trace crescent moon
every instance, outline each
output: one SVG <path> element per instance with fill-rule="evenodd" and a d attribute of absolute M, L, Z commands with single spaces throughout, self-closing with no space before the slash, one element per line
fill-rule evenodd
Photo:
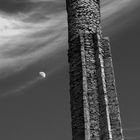
<path fill-rule="evenodd" d="M 44 72 L 40 72 L 38 73 L 42 76 L 41 77 L 45 78 L 46 77 L 46 73 Z"/>

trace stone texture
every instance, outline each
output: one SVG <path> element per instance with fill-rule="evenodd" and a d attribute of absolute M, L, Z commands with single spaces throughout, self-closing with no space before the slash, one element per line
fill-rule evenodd
<path fill-rule="evenodd" d="M 92 33 L 99 32 L 99 33 L 101 32 L 100 27 L 100 11 L 99 0 L 66 0 L 67 9 L 68 13 L 68 19 L 69 39 L 71 40 L 79 35 L 79 32 L 88 32 Z"/>
<path fill-rule="evenodd" d="M 110 117 L 111 126 L 112 132 L 113 140 L 120 140 L 122 139 L 122 135 L 121 135 L 122 133 L 120 117 L 119 104 L 118 100 L 117 95 L 115 84 L 115 81 L 114 74 L 112 61 L 111 50 L 109 42 L 109 39 L 108 38 L 104 38 L 102 41 L 102 45 L 104 50 L 104 58 L 103 56 L 104 62 L 106 82 L 107 92 L 108 97 L 108 101 Z"/>
<path fill-rule="evenodd" d="M 108 39 L 102 37 L 100 22 L 100 11 L 99 0 L 67 0 L 68 23 L 69 35 L 69 44 L 68 57 L 70 69 L 70 100 L 71 106 L 72 126 L 72 130 L 73 140 L 123 140 L 123 136 L 121 126 L 119 107 L 115 86 L 114 76 L 112 62 L 110 47 Z"/>

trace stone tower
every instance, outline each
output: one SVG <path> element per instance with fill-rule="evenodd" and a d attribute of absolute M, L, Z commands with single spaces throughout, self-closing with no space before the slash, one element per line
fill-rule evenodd
<path fill-rule="evenodd" d="M 110 46 L 108 38 L 103 38 L 101 29 L 100 20 L 100 0 L 66 0 L 67 11 L 68 15 L 69 48 L 68 53 L 68 57 L 70 68 L 70 95 L 72 123 L 72 130 L 73 140 L 123 140 L 119 107 L 115 85 L 114 75 L 111 55 Z"/>

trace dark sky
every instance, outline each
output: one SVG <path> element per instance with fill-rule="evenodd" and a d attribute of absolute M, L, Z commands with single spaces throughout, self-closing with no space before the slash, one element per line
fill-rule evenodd
<path fill-rule="evenodd" d="M 46 0 L 42 1 L 36 0 L 28 1 L 18 0 L 0 0 L 0 82 L 0 139 L 3 140 L 60 140 L 71 140 L 70 110 L 69 85 L 69 81 L 67 55 L 67 29 L 65 5 L 65 0 L 53 1 Z M 119 98 L 121 113 L 122 123 L 126 140 L 140 140 L 140 113 L 139 109 L 140 103 L 139 101 L 140 97 L 139 91 L 140 83 L 139 78 L 140 80 L 140 54 L 139 40 L 140 34 L 140 18 L 139 14 L 140 2 L 136 0 L 118 0 L 117 2 L 113 0 L 104 0 L 102 3 L 102 20 L 104 36 L 109 36 L 111 42 L 117 89 Z M 40 71 L 44 71 L 48 74 L 46 79 L 41 78 L 39 74 Z"/>

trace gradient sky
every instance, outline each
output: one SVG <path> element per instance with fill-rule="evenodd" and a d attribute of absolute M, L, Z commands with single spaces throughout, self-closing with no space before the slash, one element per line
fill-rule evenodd
<path fill-rule="evenodd" d="M 67 51 L 68 47 L 67 40 L 67 16 L 65 8 L 65 0 L 0 0 L 0 140 L 71 140 L 70 108 L 69 87 L 69 80 L 67 56 Z M 110 37 L 115 71 L 117 89 L 119 98 L 122 122 L 125 138 L 125 140 L 140 140 L 140 113 L 139 109 L 140 103 L 140 95 L 139 91 L 140 83 L 140 60 L 139 49 L 140 26 L 140 0 L 101 0 L 101 7 L 103 32 L 104 36 Z M 47 75 L 46 79 L 41 78 L 39 74 L 40 71 L 45 71 Z"/>

